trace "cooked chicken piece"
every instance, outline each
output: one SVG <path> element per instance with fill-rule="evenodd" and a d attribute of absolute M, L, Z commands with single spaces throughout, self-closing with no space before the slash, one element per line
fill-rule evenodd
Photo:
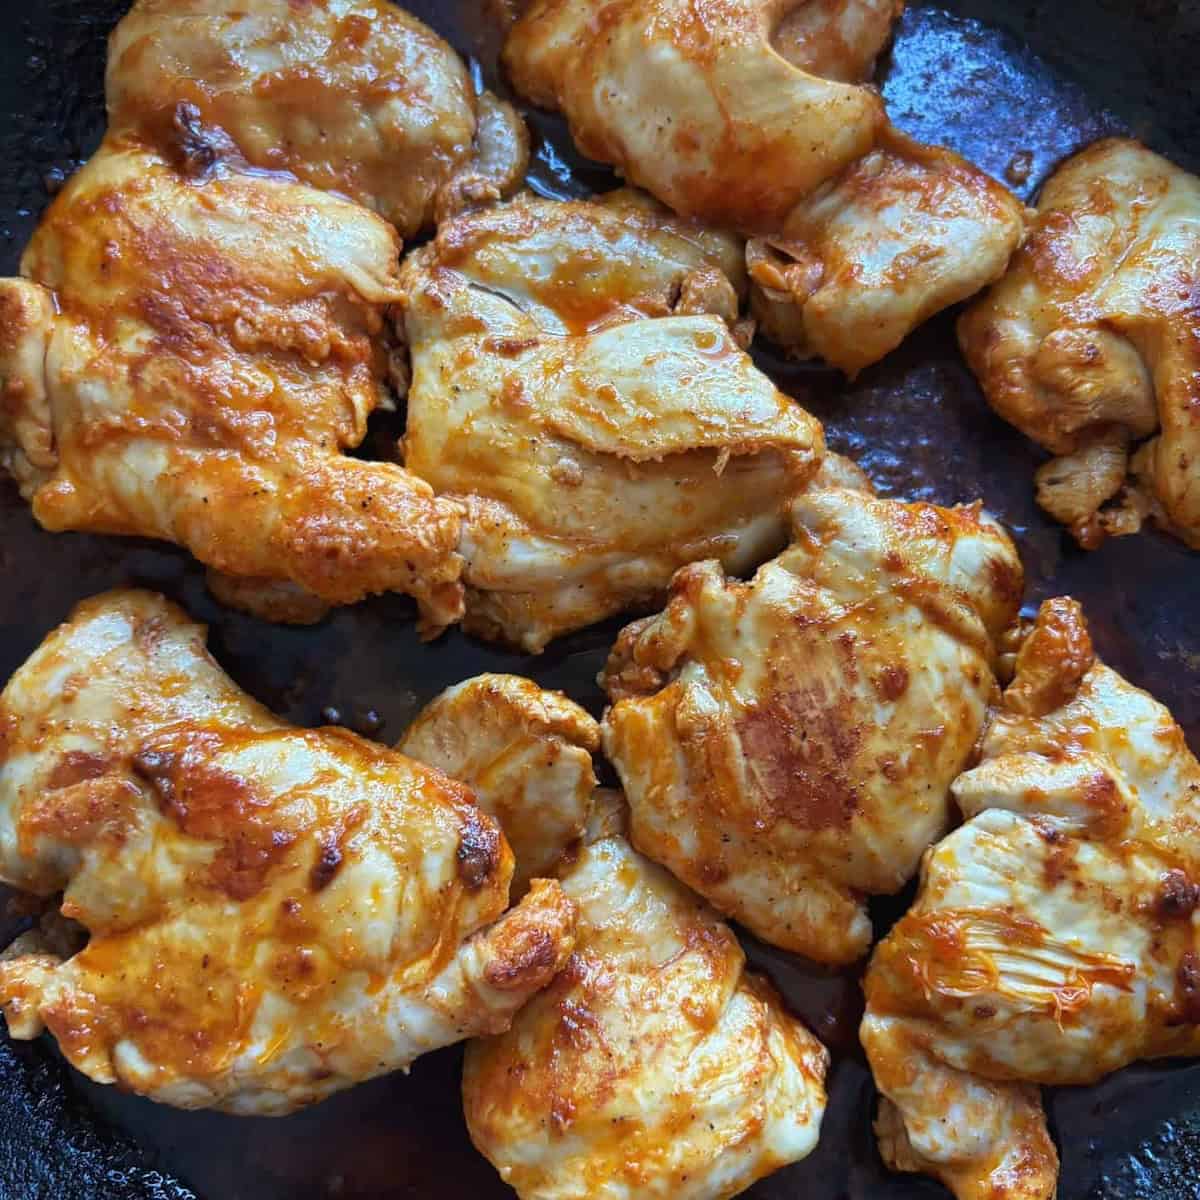
<path fill-rule="evenodd" d="M 481 807 L 501 825 L 516 860 L 511 895 L 522 895 L 533 878 L 552 875 L 565 854 L 578 845 L 586 829 L 597 783 L 591 754 L 599 749 L 599 727 L 586 711 L 560 693 L 545 691 L 526 678 L 485 673 L 446 690 L 423 710 L 396 748 L 402 753 L 471 785 Z"/>
<path fill-rule="evenodd" d="M 1015 615 L 1023 580 L 1017 553 L 1001 529 L 976 506 L 951 509 L 886 500 L 821 480 L 792 503 L 792 545 L 745 584 L 725 578 L 717 563 L 697 563 L 676 574 L 666 611 L 623 631 L 602 680 L 614 702 L 603 721 L 603 742 L 630 796 L 633 843 L 765 941 L 827 963 L 850 963 L 867 951 L 872 933 L 864 896 L 898 891 L 915 872 L 924 849 L 944 833 L 949 819 L 949 785 L 967 764 L 994 688 L 995 639 Z"/>
<path fill-rule="evenodd" d="M 530 156 L 529 132 L 523 119 L 512 105 L 484 90 L 477 99 L 477 123 L 474 153 L 436 194 L 435 219 L 439 224 L 464 211 L 492 203 L 516 193 L 524 182 Z"/>
<path fill-rule="evenodd" d="M 964 315 L 959 324 L 959 342 L 994 409 L 1057 457 L 1040 478 L 1039 501 L 1089 548 L 1108 534 L 1132 532 L 1151 511 L 1189 544 L 1200 549 L 1200 279 L 1200 181 L 1130 139 L 1110 139 L 1096 143 L 1061 166 L 1042 189 L 1034 229 L 1008 274 Z M 1126 482 L 1127 473 L 1136 477 L 1117 508 L 1102 507 Z M 1127 445 L 1156 434 L 1130 464 Z M 1097 466 L 1097 443 L 1105 446 L 1103 466 Z"/>
<path fill-rule="evenodd" d="M 995 181 L 950 151 L 918 143 L 890 128 L 880 135 L 878 146 L 797 205 L 789 218 L 787 239 L 753 239 L 748 247 L 754 313 L 765 335 L 800 356 L 819 356 L 853 375 L 897 347 L 912 330 L 939 311 L 970 296 L 1002 274 L 1022 234 L 1022 207 Z"/>
<path fill-rule="evenodd" d="M 628 0 L 534 0 L 509 34 L 503 57 L 516 89 L 540 107 L 563 110 L 579 148 L 592 158 L 614 164 L 630 181 L 647 189 L 676 211 L 721 227 L 766 233 L 782 232 L 792 211 L 813 189 L 871 150 L 886 119 L 880 97 L 869 89 L 819 78 L 788 62 L 770 46 L 770 36 L 784 7 L 776 0 Z"/>
<path fill-rule="evenodd" d="M 427 626 L 438 629 L 461 616 L 460 509 L 395 464 L 360 461 L 340 453 L 363 440 L 368 413 L 387 400 L 383 310 L 400 298 L 397 238 L 383 221 L 361 207 L 304 185 L 212 169 L 204 179 L 188 178 L 152 152 L 111 140 L 60 194 L 24 254 L 21 280 L 0 281 L 0 375 L 6 380 L 0 422 L 3 458 L 44 528 L 161 537 L 183 545 L 217 572 L 237 577 L 224 592 L 268 616 L 315 618 L 328 606 L 395 589 L 416 596 Z M 179 137 L 192 146 L 206 131 L 188 124 Z"/>
<path fill-rule="evenodd" d="M 733 1196 L 771 1172 L 807 1156 L 816 1145 L 824 1109 L 828 1054 L 812 1034 L 788 1012 L 768 980 L 748 970 L 738 941 L 716 913 L 663 870 L 635 852 L 621 834 L 622 822 L 602 804 L 587 844 L 563 878 L 563 890 L 579 905 L 578 947 L 552 985 L 522 1010 L 508 1033 L 468 1044 L 464 1074 L 464 1106 L 471 1139 L 523 1200 L 717 1200 Z"/>
<path fill-rule="evenodd" d="M 1045 603 L 1017 658 L 1017 673 L 983 742 L 981 762 L 958 779 L 952 789 L 967 822 L 926 855 L 916 903 L 877 949 L 866 978 L 867 1009 L 861 1036 L 884 1100 L 878 1125 L 884 1154 L 894 1167 L 935 1174 L 962 1200 L 1048 1200 L 1055 1192 L 1057 1162 L 1035 1084 L 1088 1084 L 1139 1058 L 1200 1054 L 1200 767 L 1167 709 L 1096 660 L 1078 604 L 1061 598 Z"/>
<path fill-rule="evenodd" d="M 463 1100 L 473 1142 L 524 1200 L 706 1199 L 732 1196 L 774 1169 L 807 1156 L 815 1144 L 825 1104 L 826 1051 L 786 1010 L 767 981 L 747 971 L 738 942 L 715 913 L 662 870 L 633 851 L 625 838 L 625 806 L 619 794 L 595 791 L 589 754 L 597 745 L 597 726 L 576 705 L 521 678 L 491 675 L 469 680 L 432 702 L 401 744 L 471 786 L 485 810 L 500 817 L 523 872 L 553 862 L 580 915 L 576 950 L 542 1002 L 530 1003 L 508 1034 L 471 1043 L 467 1050 Z"/>
<path fill-rule="evenodd" d="M 749 248 L 758 315 L 771 335 L 799 354 L 820 354 L 852 374 L 883 355 L 921 321 L 1000 276 L 1023 231 L 1024 207 L 1005 189 L 949 151 L 918 145 L 892 128 L 873 89 L 818 77 L 820 70 L 845 75 L 877 51 L 890 5 L 854 0 L 802 6 L 767 0 L 535 0 L 508 37 L 504 57 L 515 84 L 533 103 L 563 110 L 582 152 L 612 165 L 685 216 L 757 236 Z M 856 27 L 850 51 L 834 49 Z"/>
<path fill-rule="evenodd" d="M 874 74 L 876 60 L 890 40 L 893 26 L 903 12 L 905 0 L 800 0 L 783 13 L 771 36 L 771 44 L 780 55 L 793 65 L 812 75 L 848 83 L 866 83 Z"/>
<path fill-rule="evenodd" d="M 551 638 L 660 596 L 677 566 L 715 556 L 734 572 L 751 569 L 783 544 L 785 503 L 815 469 L 824 448 L 820 424 L 770 383 L 739 345 L 738 300 L 744 277 L 737 242 L 665 215 L 645 201 L 621 192 L 602 204 L 524 199 L 442 225 L 436 239 L 404 262 L 401 332 L 411 349 L 412 375 L 404 453 L 407 468 L 467 509 L 461 548 L 466 561 L 467 629 L 539 652 Z"/>
<path fill-rule="evenodd" d="M 338 192 L 373 209 L 409 236 L 432 224 L 440 196 L 447 188 L 459 202 L 497 197 L 521 183 L 529 153 L 524 124 L 511 108 L 487 94 L 476 100 L 465 64 L 435 32 L 387 0 L 139 0 L 111 36 L 107 85 L 110 122 L 115 132 L 134 133 L 162 149 L 180 104 L 194 105 L 204 124 L 223 128 L 253 167 L 288 173 L 317 188 Z"/>
<path fill-rule="evenodd" d="M 12 1036 L 29 1039 L 48 1027 L 69 1062 L 89 1076 L 171 1104 L 267 1115 L 284 1113 L 465 1037 L 505 1030 L 516 1010 L 559 971 L 573 946 L 574 905 L 557 884 L 539 880 L 522 903 L 505 915 L 513 860 L 501 833 L 463 785 L 343 730 L 304 730 L 285 725 L 242 693 L 204 652 L 204 630 L 158 596 L 117 591 L 82 604 L 17 673 L 0 697 L 0 878 L 43 897 L 62 891 L 61 912 L 91 933 L 85 948 L 65 960 L 49 952 L 20 954 L 0 964 L 0 997 Z"/>
<path fill-rule="evenodd" d="M 923 1053 L 919 1045 L 891 1037 L 889 1031 L 869 1041 L 871 1060 L 878 1084 L 900 1103 L 913 1102 L 903 1113 L 890 1100 L 883 1100 L 875 1125 L 881 1156 L 893 1171 L 932 1174 L 961 1200 L 1052 1200 L 1056 1193 L 1059 1158 L 1047 1130 L 1038 1088 L 1025 1084 L 988 1081 L 951 1068 Z"/>

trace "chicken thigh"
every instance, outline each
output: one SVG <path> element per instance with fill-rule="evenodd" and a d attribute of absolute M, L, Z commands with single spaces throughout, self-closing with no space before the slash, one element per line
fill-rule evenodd
<path fill-rule="evenodd" d="M 1167 709 L 1096 660 L 1078 604 L 1060 599 L 1046 602 L 1018 654 L 1016 675 L 982 744 L 982 761 L 958 779 L 952 790 L 968 822 L 927 854 L 916 902 L 876 950 L 866 978 L 867 1008 L 861 1035 L 883 1099 L 878 1126 L 884 1156 L 894 1168 L 935 1174 L 962 1200 L 1047 1200 L 1055 1194 L 1057 1161 L 1035 1084 L 1088 1084 L 1139 1058 L 1200 1054 L 1200 767 Z"/>
<path fill-rule="evenodd" d="M 533 0 L 508 36 L 503 56 L 517 90 L 538 106 L 564 111 L 578 147 L 589 157 L 615 165 L 630 182 L 647 189 L 678 213 L 722 227 L 762 233 L 782 233 L 795 206 L 816 188 L 870 151 L 887 120 L 880 97 L 868 88 L 821 78 L 785 60 L 770 44 L 774 27 L 792 5 L 764 0 Z"/>
<path fill-rule="evenodd" d="M 335 191 L 376 211 L 408 237 L 433 224 L 436 208 L 454 194 L 461 200 L 493 198 L 516 187 L 523 177 L 529 151 L 523 121 L 488 93 L 476 99 L 465 64 L 437 34 L 388 0 L 139 0 L 111 37 L 107 86 L 111 128 L 118 133 L 135 133 L 157 146 L 169 135 L 179 104 L 193 105 L 204 124 L 224 129 L 253 167 L 286 172 L 317 188 Z"/>
<path fill-rule="evenodd" d="M 1107 535 L 1135 532 L 1150 514 L 1194 547 L 1200 548 L 1200 181 L 1132 140 L 1110 139 L 1094 144 L 1062 165 L 1043 187 L 1032 234 L 1005 277 L 963 316 L 958 327 L 961 346 L 993 408 L 1057 457 L 1037 472 L 1038 501 L 1089 549 Z"/>
<path fill-rule="evenodd" d="M 755 236 L 748 250 L 757 313 L 768 333 L 800 355 L 818 354 L 852 374 L 884 355 L 922 320 L 1000 277 L 1023 232 L 1024 208 L 1008 191 L 950 151 L 917 145 L 891 127 L 876 91 L 837 79 L 860 75 L 883 41 L 893 8 L 870 0 L 805 4 L 779 0 L 535 0 L 509 34 L 504 57 L 517 88 L 536 104 L 564 111 L 581 151 L 613 166 L 683 215 Z M 847 34 L 870 55 L 845 49 Z"/>
<path fill-rule="evenodd" d="M 586 830 L 597 782 L 591 757 L 600 744 L 599 726 L 587 712 L 560 693 L 545 691 L 526 678 L 485 673 L 446 690 L 425 708 L 396 747 L 402 753 L 471 785 L 482 808 L 501 825 L 516 861 L 511 894 L 521 896 L 535 877 L 554 875 L 564 855 L 579 844 Z"/>
<path fill-rule="evenodd" d="M 791 504 L 792 545 L 745 584 L 726 578 L 715 562 L 693 564 L 676 574 L 666 610 L 623 631 L 602 679 L 613 702 L 603 721 L 603 746 L 621 776 L 631 805 L 633 844 L 767 942 L 833 965 L 852 962 L 867 951 L 871 935 L 865 896 L 898 891 L 916 871 L 923 850 L 945 832 L 949 819 L 949 786 L 967 764 L 993 693 L 996 639 L 1016 614 L 1023 578 L 1017 553 L 1002 529 L 975 505 L 953 509 L 874 498 L 868 493 L 821 479 Z"/>
<path fill-rule="evenodd" d="M 596 739 L 596 724 L 563 698 L 512 677 L 484 676 L 453 688 L 424 712 L 404 743 L 422 750 L 431 764 L 455 772 L 477 792 L 481 805 L 517 830 L 532 830 L 541 816 L 548 832 L 530 851 L 542 862 L 556 854 L 563 888 L 579 907 L 577 949 L 543 999 L 529 1004 L 508 1033 L 469 1044 L 462 1087 L 468 1126 L 475 1144 L 524 1200 L 723 1200 L 771 1171 L 807 1156 L 815 1144 L 825 1105 L 826 1053 L 814 1037 L 788 1013 L 769 982 L 748 970 L 735 937 L 712 910 L 664 871 L 633 851 L 624 836 L 624 805 L 619 795 L 601 791 L 582 808 L 578 802 L 584 771 L 563 768 L 573 757 L 586 758 Z M 515 750 L 511 760 L 460 750 L 472 740 L 480 716 L 488 729 L 501 723 Z M 561 811 L 590 816 L 582 845 L 553 834 Z M 498 717 L 489 723 L 481 705 L 495 699 Z"/>
<path fill-rule="evenodd" d="M 284 1113 L 364 1079 L 406 1066 L 420 1054 L 473 1035 L 504 1030 L 519 1007 L 559 971 L 572 948 L 575 907 L 556 883 L 537 881 L 521 904 L 505 914 L 513 859 L 500 831 L 462 784 L 342 730 L 288 727 L 242 693 L 204 652 L 204 630 L 157 595 L 116 591 L 84 603 L 18 671 L 0 697 L 0 879 L 47 898 L 62 891 L 61 913 L 91 933 L 85 949 L 64 960 L 25 941 L 0 963 L 0 999 L 12 1036 L 29 1039 L 48 1027 L 69 1062 L 87 1075 L 177 1106 L 269 1115 Z"/>
<path fill-rule="evenodd" d="M 467 1047 L 463 1089 L 468 1128 L 475 1144 L 524 1200 L 725 1200 L 782 1166 L 805 1158 L 816 1145 L 824 1109 L 828 1054 L 814 1036 L 788 1012 L 768 980 L 748 970 L 738 940 L 712 909 L 661 868 L 636 853 L 622 834 L 621 801 L 602 796 L 586 843 L 562 878 L 563 891 L 579 906 L 578 948 L 545 993 L 528 1004 L 506 1034 L 474 1041 Z"/>
<path fill-rule="evenodd" d="M 404 454 L 406 467 L 466 510 L 461 545 L 468 586 L 465 628 L 537 652 L 558 635 L 659 597 L 678 566 L 698 558 L 717 557 L 732 571 L 751 569 L 783 544 L 785 504 L 816 468 L 824 449 L 820 424 L 761 375 L 739 345 L 738 288 L 745 285 L 738 243 L 662 213 L 641 198 L 620 192 L 603 203 L 522 199 L 443 224 L 433 242 L 408 257 L 402 270 L 402 335 L 410 347 L 412 370 Z"/>
<path fill-rule="evenodd" d="M 229 171 L 212 159 L 196 178 L 149 150 L 112 139 L 69 183 L 42 222 L 22 260 L 23 280 L 0 280 L 0 373 L 6 382 L 0 409 L 0 454 L 44 528 L 156 537 L 177 541 L 224 578 L 221 593 L 273 618 L 312 621 L 329 606 L 392 590 L 414 594 L 430 629 L 452 623 L 462 612 L 459 507 L 395 464 L 361 461 L 341 454 L 364 438 L 368 413 L 387 401 L 384 308 L 400 299 L 397 235 L 367 209 L 301 184 Z M 212 144 L 204 128 L 185 123 L 177 130 L 179 155 Z"/>

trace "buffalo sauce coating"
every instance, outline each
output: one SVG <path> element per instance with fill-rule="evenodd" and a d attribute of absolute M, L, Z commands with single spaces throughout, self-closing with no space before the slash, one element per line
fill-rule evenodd
<path fill-rule="evenodd" d="M 871 90 L 815 77 L 789 64 L 770 47 L 771 5 L 743 0 L 621 0 L 597 8 L 580 0 L 540 0 L 527 10 L 510 35 L 503 57 L 517 89 L 536 104 L 565 111 L 577 146 L 589 157 L 613 164 L 627 177 L 679 211 L 727 228 L 778 232 L 795 203 L 844 166 L 868 151 L 885 120 L 881 99 Z"/>
<path fill-rule="evenodd" d="M 876 948 L 865 978 L 866 1010 L 860 1033 L 884 1101 L 878 1128 L 883 1156 L 896 1168 L 933 1173 L 965 1200 L 1003 1192 L 1011 1178 L 1020 1196 L 1050 1196 L 1058 1167 L 1036 1085 L 1087 1085 L 1139 1059 L 1200 1053 L 1200 977 L 1195 916 L 1200 899 L 1196 801 L 1200 794 L 1200 770 L 1170 712 L 1096 659 L 1079 604 L 1066 597 L 1046 601 L 1016 655 L 1016 672 L 981 741 L 978 762 L 954 781 L 953 791 L 966 822 L 926 853 L 916 902 Z M 969 1134 L 956 1115 L 969 1110 L 982 1135 Z"/>
<path fill-rule="evenodd" d="M 406 297 L 399 313 L 412 361 L 404 452 L 406 467 L 441 493 L 467 505 L 462 542 L 468 595 L 467 629 L 540 650 L 550 638 L 641 603 L 665 588 L 678 565 L 710 556 L 740 567 L 771 553 L 783 536 L 782 504 L 817 464 L 822 441 L 819 424 L 762 376 L 738 342 L 738 289 L 745 281 L 735 240 L 671 217 L 625 192 L 597 202 L 552 202 L 526 197 L 443 223 L 435 241 L 409 255 L 401 271 Z"/>
<path fill-rule="evenodd" d="M 333 936 L 322 899 L 345 861 L 358 856 L 363 835 L 380 842 L 387 836 L 365 802 L 325 813 L 309 791 L 338 786 L 336 774 L 307 778 L 304 796 L 279 797 L 213 762 L 216 752 L 258 736 L 199 730 L 174 731 L 143 746 L 131 763 L 135 778 L 150 784 L 156 802 L 170 823 L 159 837 L 181 836 L 200 850 L 187 887 L 197 908 L 195 929 L 173 912 L 173 936 L 156 938 L 143 926 L 109 931 L 93 926 L 91 940 L 75 961 L 76 971 L 89 980 L 89 989 L 45 1010 L 45 1021 L 70 1058 L 88 1059 L 100 1041 L 110 1048 L 129 1040 L 161 1070 L 189 1078 L 217 1073 L 243 1050 L 264 993 L 285 998 L 299 1008 L 319 1012 L 345 972 L 362 969 L 367 950 L 346 934 Z M 443 969 L 458 946 L 434 933 L 453 912 L 455 890 L 498 892 L 506 860 L 499 833 L 458 786 L 428 773 L 414 782 L 422 788 L 442 788 L 457 818 L 456 880 L 430 915 L 429 932 L 366 971 L 361 985 L 369 992 L 379 990 L 392 972 L 419 969 L 431 976 Z M 73 786 L 69 807 L 54 806 L 55 792 L 30 820 L 38 835 L 66 842 L 91 841 L 102 822 L 114 853 L 120 851 L 119 821 L 138 799 L 133 782 L 101 777 Z M 306 1021 L 308 1038 L 333 1045 L 344 1033 L 341 1016 L 333 1008 L 317 1022 Z M 351 735 L 332 730 L 306 736 L 345 741 L 349 758 L 358 750 Z M 543 943 L 538 962 L 554 951 Z"/>
<path fill-rule="evenodd" d="M 510 279 L 559 321 L 568 335 L 579 336 L 637 317 L 658 317 L 677 312 L 685 269 L 670 264 L 693 262 L 692 272 L 723 275 L 734 298 L 730 318 L 736 318 L 737 295 L 745 290 L 745 267 L 737 240 L 675 215 L 638 192 L 622 190 L 599 198 L 598 205 L 562 203 L 549 208 L 517 204 L 473 215 L 469 213 L 440 226 L 435 243 L 439 268 L 464 272 L 494 286 Z M 553 214 L 552 226 L 547 229 L 547 215 Z M 538 249 L 545 257 L 531 260 Z"/>

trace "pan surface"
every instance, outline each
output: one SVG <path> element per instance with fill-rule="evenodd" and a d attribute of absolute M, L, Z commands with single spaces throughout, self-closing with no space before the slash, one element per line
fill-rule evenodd
<path fill-rule="evenodd" d="M 382 1078 L 283 1121 L 178 1112 L 92 1085 L 63 1065 L 50 1044 L 0 1042 L 0 1200 L 110 1200 L 197 1197 L 207 1200 L 430 1197 L 487 1200 L 511 1195 L 467 1140 L 458 1092 L 461 1053 L 451 1049 L 418 1061 L 410 1075 Z M 883 493 L 954 503 L 979 497 L 1015 532 L 1026 564 L 1030 607 L 1049 594 L 1071 593 L 1084 602 L 1101 655 L 1169 705 L 1200 751 L 1200 557 L 1157 533 L 1111 541 L 1095 553 L 1083 554 L 1034 507 L 1031 479 L 1041 453 L 989 413 L 954 347 L 951 318 L 943 316 L 850 386 L 826 369 L 788 365 L 764 351 L 761 364 L 825 422 L 832 446 L 857 457 Z M 1200 168 L 1200 5 L 1194 0 L 952 0 L 943 8 L 911 7 L 880 77 L 892 114 L 910 133 L 960 150 L 1001 179 L 1022 154 L 1033 164 L 1019 192 L 1027 198 L 1057 160 L 1107 131 L 1129 131 L 1190 169 Z M 200 570 L 185 554 L 154 543 L 42 533 L 9 483 L 0 483 L 0 681 L 7 678 L 76 601 L 118 584 L 161 589 L 211 625 L 210 647 L 236 680 L 275 710 L 302 725 L 337 720 L 393 742 L 422 704 L 447 685 L 485 669 L 521 672 L 598 709 L 594 679 L 617 624 L 565 639 L 538 660 L 502 653 L 453 633 L 430 647 L 416 641 L 411 603 L 395 596 L 341 611 L 315 630 L 281 629 L 221 609 L 206 595 Z M 6 5 L 0 55 L 0 270 L 10 274 L 48 196 L 94 147 L 103 128 L 103 42 L 128 0 L 44 0 L 39 6 Z M 1063 1156 L 1061 1200 L 1200 1200 L 1200 1064 L 1132 1067 L 1093 1089 L 1059 1089 L 1048 1096 L 1052 1125 Z M 830 1106 L 817 1153 L 746 1193 L 762 1200 L 933 1200 L 947 1194 L 928 1180 L 890 1176 L 879 1162 L 870 1128 L 875 1096 L 855 1039 L 860 1001 L 854 976 L 831 974 L 751 944 L 748 950 L 834 1052 Z M 549 195 L 581 194 L 612 185 L 608 172 L 578 160 L 558 119 L 533 115 L 539 140 L 533 184 Z M 408 4 L 494 79 L 498 31 L 477 0 L 428 0 Z M 375 444 L 399 433 L 394 417 L 372 427 Z M 11 903 L 0 936 L 19 929 L 20 913 Z"/>

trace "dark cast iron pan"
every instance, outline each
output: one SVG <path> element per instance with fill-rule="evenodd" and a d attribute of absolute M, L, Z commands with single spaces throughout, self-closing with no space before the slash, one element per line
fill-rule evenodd
<path fill-rule="evenodd" d="M 420 1059 L 411 1072 L 364 1085 L 293 1117 L 275 1120 L 179 1112 L 93 1085 L 63 1065 L 51 1044 L 0 1042 L 0 1200 L 141 1200 L 154 1197 L 242 1200 L 491 1199 L 511 1195 L 468 1142 L 459 1101 L 460 1050 Z M 1019 539 L 1027 569 L 1029 606 L 1050 594 L 1069 593 L 1084 601 L 1100 651 L 1112 665 L 1168 703 L 1200 751 L 1200 556 L 1153 531 L 1082 553 L 1032 503 L 1031 475 L 1041 453 L 989 413 L 956 351 L 950 315 L 933 322 L 852 386 L 823 368 L 788 366 L 764 351 L 762 365 L 824 421 L 834 448 L 855 455 L 884 493 L 955 503 L 982 496 Z M 1029 179 L 1016 189 L 1028 198 L 1057 160 L 1108 131 L 1129 131 L 1194 171 L 1200 168 L 1200 4 L 1195 0 L 949 0 L 939 9 L 916 1 L 903 20 L 880 77 L 893 117 L 911 133 L 959 149 L 998 177 L 1025 162 Z M 502 653 L 453 632 L 431 647 L 416 641 L 409 601 L 394 596 L 341 611 L 315 630 L 279 629 L 224 610 L 207 596 L 198 567 L 184 553 L 150 542 L 42 533 L 9 483 L 0 483 L 0 684 L 78 600 L 113 586 L 135 584 L 162 590 L 211 625 L 211 646 L 222 664 L 253 694 L 298 724 L 340 721 L 393 742 L 422 704 L 445 686 L 486 669 L 523 673 L 599 709 L 594 677 L 617 625 L 586 631 L 535 659 Z M 103 42 L 128 0 L 6 0 L 0 22 L 0 271 L 11 273 L 50 193 L 93 149 L 103 129 Z M 1135 1066 L 1094 1088 L 1051 1091 L 1048 1107 L 1063 1159 L 1060 1200 L 1200 1200 L 1200 1063 Z M 879 1162 L 870 1128 L 875 1096 L 854 1037 L 860 1010 L 857 981 L 749 944 L 751 955 L 834 1051 L 830 1105 L 817 1152 L 748 1192 L 761 1200 L 934 1200 L 947 1194 L 928 1180 L 888 1175 Z M 581 194 L 612 185 L 612 176 L 575 155 L 561 121 L 534 115 L 539 144 L 532 182 L 549 195 Z M 481 0 L 417 0 L 408 5 L 474 60 L 494 86 L 498 31 Z M 374 427 L 375 447 L 399 432 L 395 422 Z M 19 927 L 14 911 L 0 921 L 0 936 Z"/>

